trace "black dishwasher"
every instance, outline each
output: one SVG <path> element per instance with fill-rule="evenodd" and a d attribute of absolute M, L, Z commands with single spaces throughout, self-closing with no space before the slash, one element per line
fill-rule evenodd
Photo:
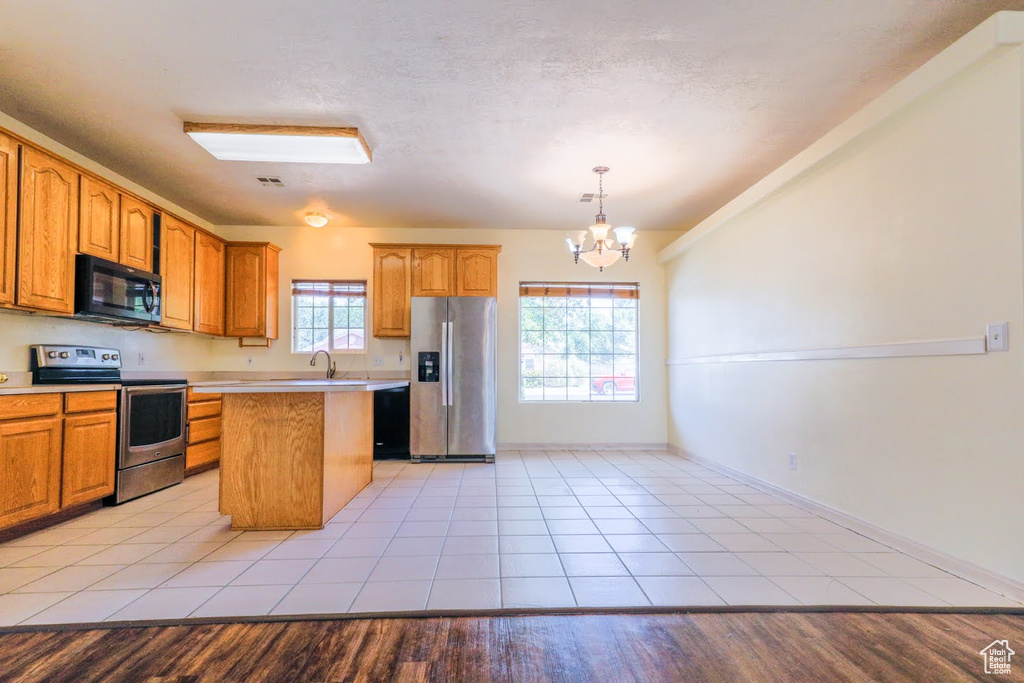
<path fill-rule="evenodd" d="M 410 459 L 410 401 L 409 386 L 390 389 L 374 391 L 374 459 Z"/>

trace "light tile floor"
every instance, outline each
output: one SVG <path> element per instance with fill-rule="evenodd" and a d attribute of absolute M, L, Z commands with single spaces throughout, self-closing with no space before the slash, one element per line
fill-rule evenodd
<path fill-rule="evenodd" d="M 116 508 L 107 508 L 0 546 L 0 625 L 85 622 L 194 617 L 516 607 L 766 605 L 1022 606 L 1013 601 L 737 481 L 669 453 L 650 451 L 514 451 L 499 453 L 496 464 L 419 464 L 393 461 L 377 463 L 374 482 L 321 530 L 306 532 L 237 532 L 217 510 L 217 471 L 205 473 L 176 486 Z"/>

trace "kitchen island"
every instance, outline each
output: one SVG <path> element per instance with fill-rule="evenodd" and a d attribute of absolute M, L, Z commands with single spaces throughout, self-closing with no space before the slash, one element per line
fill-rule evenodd
<path fill-rule="evenodd" d="M 231 516 L 233 530 L 319 529 L 372 481 L 373 455 L 373 391 L 408 386 L 408 380 L 326 380 L 221 381 L 194 383 L 192 392 L 222 394 L 222 421 L 219 512 Z"/>

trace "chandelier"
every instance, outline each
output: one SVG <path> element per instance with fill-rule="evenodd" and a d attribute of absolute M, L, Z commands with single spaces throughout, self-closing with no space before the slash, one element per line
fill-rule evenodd
<path fill-rule="evenodd" d="M 599 202 L 599 210 L 595 217 L 595 222 L 589 230 L 594 242 L 590 248 L 584 249 L 588 234 L 587 230 L 569 232 L 566 241 L 577 265 L 581 259 L 586 263 L 603 271 L 604 267 L 611 265 L 621 257 L 628 261 L 630 251 L 636 239 L 634 227 L 620 227 L 613 229 L 614 239 L 607 238 L 611 227 L 607 223 L 603 208 L 603 177 L 610 169 L 604 166 L 599 166 L 592 169 L 599 177 L 599 191 L 597 195 Z"/>

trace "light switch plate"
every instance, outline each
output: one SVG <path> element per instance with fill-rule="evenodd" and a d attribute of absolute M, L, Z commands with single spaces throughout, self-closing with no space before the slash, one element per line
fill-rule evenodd
<path fill-rule="evenodd" d="M 987 324 L 986 341 L 986 348 L 988 352 L 1004 351 L 1008 351 L 1008 322 Z"/>

